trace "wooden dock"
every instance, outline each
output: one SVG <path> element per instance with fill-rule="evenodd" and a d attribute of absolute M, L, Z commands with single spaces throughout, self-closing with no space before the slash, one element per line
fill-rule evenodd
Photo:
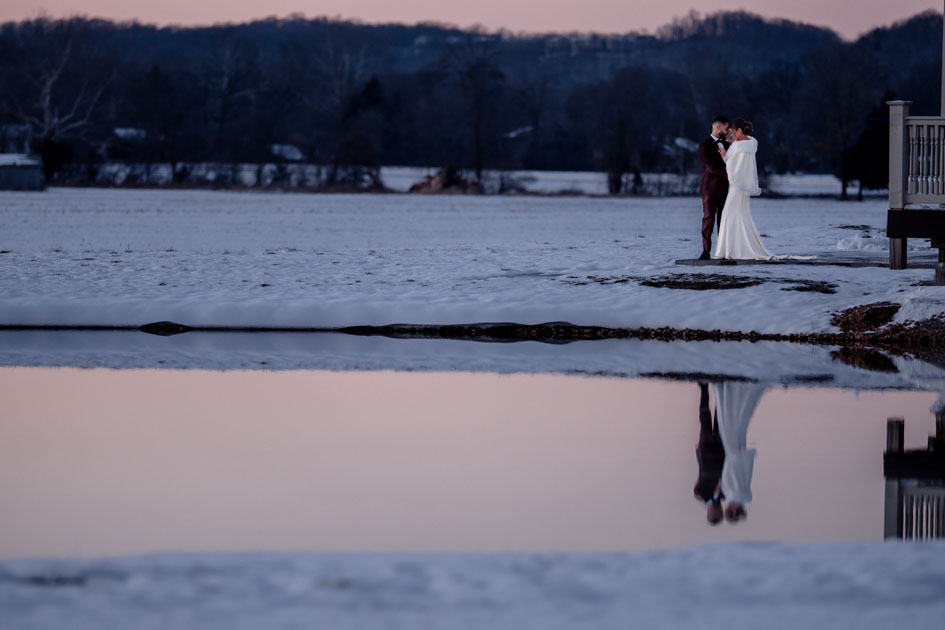
<path fill-rule="evenodd" d="M 904 450 L 904 418 L 893 418 L 887 420 L 886 450 L 884 454 L 885 499 L 884 538 L 917 539 L 945 539 L 945 410 L 936 411 L 936 434 L 929 436 L 926 450 Z"/>

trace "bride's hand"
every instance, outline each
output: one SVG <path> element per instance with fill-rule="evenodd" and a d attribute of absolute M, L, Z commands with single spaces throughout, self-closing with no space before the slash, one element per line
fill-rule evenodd
<path fill-rule="evenodd" d="M 727 152 L 726 151 L 724 148 L 719 147 L 719 151 L 721 155 L 723 158 L 725 157 Z"/>

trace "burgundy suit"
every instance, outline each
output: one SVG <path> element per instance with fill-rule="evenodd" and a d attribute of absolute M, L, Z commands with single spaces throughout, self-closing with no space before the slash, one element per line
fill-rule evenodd
<path fill-rule="evenodd" d="M 716 417 L 714 421 L 709 406 L 708 384 L 700 383 L 700 405 L 699 410 L 700 434 L 696 451 L 699 473 L 694 489 L 694 495 L 704 502 L 708 502 L 713 496 L 720 483 L 725 457 L 725 453 L 720 435 L 716 409 Z"/>
<path fill-rule="evenodd" d="M 711 252 L 711 242 L 714 225 L 720 225 L 722 212 L 729 187 L 725 163 L 718 149 L 718 145 L 711 136 L 699 144 L 699 155 L 704 167 L 704 172 L 700 184 L 700 194 L 703 204 L 704 214 L 702 224 L 702 237 L 703 251 Z M 723 140 L 722 144 L 727 150 L 729 145 Z"/>

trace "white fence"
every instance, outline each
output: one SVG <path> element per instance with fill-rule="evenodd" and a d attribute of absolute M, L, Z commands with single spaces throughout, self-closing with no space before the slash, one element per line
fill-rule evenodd
<path fill-rule="evenodd" d="M 889 207 L 893 210 L 903 209 L 909 204 L 932 203 L 945 203 L 945 117 L 926 117 L 910 116 L 910 101 L 890 101 L 889 189 Z"/>

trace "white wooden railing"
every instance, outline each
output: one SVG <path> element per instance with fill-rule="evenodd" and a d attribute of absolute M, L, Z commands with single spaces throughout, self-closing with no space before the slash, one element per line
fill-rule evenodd
<path fill-rule="evenodd" d="M 889 146 L 889 208 L 891 212 L 904 210 L 908 204 L 941 204 L 945 209 L 945 109 L 940 117 L 910 116 L 910 101 L 890 101 Z M 889 237 L 890 269 L 907 269 L 907 237 Z M 940 249 L 940 264 L 936 272 L 936 281 L 945 282 L 945 249 Z M 945 99 L 945 79 L 943 79 L 943 99 Z"/>
<path fill-rule="evenodd" d="M 903 485 L 901 493 L 902 509 L 901 538 L 908 539 L 928 539 L 945 537 L 945 487 L 909 486 Z"/>
<path fill-rule="evenodd" d="M 945 203 L 945 117 L 922 117 L 909 115 L 910 101 L 892 101 L 888 103 L 890 110 L 889 185 L 889 207 L 893 210 L 903 209 L 907 204 L 924 203 Z"/>
<path fill-rule="evenodd" d="M 905 203 L 920 203 L 924 202 L 939 203 L 945 202 L 945 118 L 937 117 L 919 117 L 911 116 L 905 119 L 905 134 L 908 144 L 908 151 L 905 155 L 906 161 L 904 168 L 906 180 Z"/>

